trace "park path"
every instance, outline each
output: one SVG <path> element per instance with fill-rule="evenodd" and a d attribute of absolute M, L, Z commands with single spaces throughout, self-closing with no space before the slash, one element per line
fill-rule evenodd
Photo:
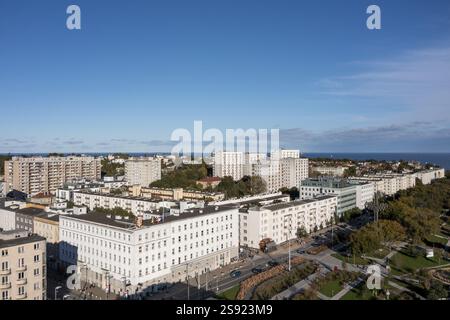
<path fill-rule="evenodd" d="M 339 300 L 346 294 L 351 290 L 359 285 L 363 280 L 362 278 L 358 278 L 356 281 L 350 284 L 346 284 L 344 288 L 338 293 L 331 298 L 331 300 Z"/>

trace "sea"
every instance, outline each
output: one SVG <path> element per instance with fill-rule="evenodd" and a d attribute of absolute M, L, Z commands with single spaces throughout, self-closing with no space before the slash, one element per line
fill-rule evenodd
<path fill-rule="evenodd" d="M 398 161 L 402 160 L 409 161 L 418 161 L 424 164 L 429 164 L 436 165 L 450 171 L 450 153 L 328 153 L 304 153 L 303 156 L 309 158 L 314 158 L 347 159 L 359 161 L 369 160 L 386 161 Z"/>
<path fill-rule="evenodd" d="M 347 159 L 359 161 L 367 160 L 388 161 L 398 161 L 402 160 L 409 161 L 418 161 L 424 164 L 429 164 L 436 165 L 450 171 L 450 153 L 343 153 L 321 152 L 319 153 L 303 153 L 302 156 L 309 158 L 314 158 Z M 141 152 L 127 152 L 131 156 L 143 156 L 166 155 L 169 153 L 157 153 L 149 152 L 145 153 Z M 95 156 L 104 156 L 116 152 L 108 152 L 104 153 L 83 153 L 83 154 Z M 25 153 L 15 154 L 11 153 L 10 156 L 19 155 L 32 155 L 37 156 L 41 155 L 45 156 L 48 153 L 43 153 L 23 154 Z M 5 154 L 0 154 L 1 155 L 7 155 Z"/>

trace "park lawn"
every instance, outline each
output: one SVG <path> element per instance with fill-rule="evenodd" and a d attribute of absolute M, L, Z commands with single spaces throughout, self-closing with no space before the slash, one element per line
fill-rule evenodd
<path fill-rule="evenodd" d="M 238 293 L 240 289 L 240 285 L 239 284 L 217 295 L 218 298 L 220 299 L 231 300 L 235 300 Z"/>
<path fill-rule="evenodd" d="M 441 245 L 446 245 L 448 241 L 448 238 L 441 234 L 438 234 L 441 236 L 446 238 L 437 237 L 436 235 L 431 235 L 426 238 L 429 242 L 434 243 L 443 244 Z"/>
<path fill-rule="evenodd" d="M 338 253 L 335 253 L 331 255 L 340 260 L 350 264 L 364 265 L 368 265 L 369 263 L 369 261 L 360 257 L 361 256 L 356 256 L 346 257 Z"/>
<path fill-rule="evenodd" d="M 383 248 L 378 249 L 366 254 L 366 256 L 372 257 L 380 259 L 384 259 L 390 252 L 389 249 L 383 247 Z"/>
<path fill-rule="evenodd" d="M 365 282 L 361 282 L 357 287 L 353 288 L 346 294 L 340 299 L 343 300 L 368 300 L 373 299 L 373 295 L 371 291 L 367 288 Z"/>
<path fill-rule="evenodd" d="M 442 259 L 441 259 L 440 264 L 437 258 L 427 258 L 423 255 L 415 256 L 410 256 L 405 253 L 401 251 L 394 255 L 391 259 L 390 265 L 392 270 L 393 275 L 399 275 L 405 273 L 410 273 L 418 269 L 433 267 L 449 263 Z"/>
<path fill-rule="evenodd" d="M 321 287 L 320 290 L 321 293 L 329 297 L 332 297 L 341 291 L 343 288 L 339 281 L 340 280 L 330 280 Z"/>

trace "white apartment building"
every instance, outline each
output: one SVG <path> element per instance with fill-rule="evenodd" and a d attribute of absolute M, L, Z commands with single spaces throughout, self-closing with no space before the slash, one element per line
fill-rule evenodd
<path fill-rule="evenodd" d="M 366 182 L 368 183 L 357 183 L 355 184 L 356 188 L 356 207 L 362 210 L 366 208 L 366 204 L 372 202 L 375 194 L 375 184 L 371 182 Z"/>
<path fill-rule="evenodd" d="M 148 211 L 157 210 L 162 207 L 169 208 L 175 205 L 176 201 L 160 200 L 155 200 L 141 197 L 119 196 L 108 194 L 104 194 L 82 191 L 77 191 L 73 193 L 73 201 L 76 206 L 86 206 L 92 211 L 97 208 L 112 209 L 118 207 L 128 211 L 135 215 L 142 214 Z"/>
<path fill-rule="evenodd" d="M 136 222 L 122 218 L 95 213 L 78 216 L 60 216 L 60 259 L 67 264 L 77 264 L 83 268 L 82 278 L 112 292 L 123 294 L 128 291 L 128 294 L 151 290 L 153 286 L 163 283 L 171 283 L 186 280 L 187 275 L 193 277 L 197 274 L 202 274 L 228 264 L 239 255 L 239 217 L 238 208 L 211 206 L 203 209 L 190 209 L 182 213 L 165 216 L 151 213 L 138 218 Z"/>
<path fill-rule="evenodd" d="M 272 159 L 265 162 L 253 165 L 252 175 L 261 176 L 266 183 L 268 192 L 276 192 L 283 188 L 288 188 L 297 187 L 303 179 L 307 179 L 309 175 L 308 160 L 307 158 L 284 158 L 280 160 Z"/>
<path fill-rule="evenodd" d="M 291 239 L 295 239 L 298 228 L 304 228 L 308 233 L 325 227 L 330 224 L 336 212 L 337 204 L 337 197 L 329 195 L 317 197 L 316 199 L 302 200 L 272 204 L 260 207 L 255 207 L 245 210 L 240 210 L 240 242 L 241 246 L 247 246 L 251 248 L 259 248 L 259 243 L 262 239 L 269 238 L 273 240 L 277 244 L 285 242 Z"/>
<path fill-rule="evenodd" d="M 300 158 L 300 151 L 298 150 L 288 150 L 282 149 L 280 150 L 276 150 L 271 152 L 271 158 L 273 159 L 277 159 L 296 158 Z"/>
<path fill-rule="evenodd" d="M 22 157 L 14 157 L 10 160 L 5 162 L 5 174 L 6 192 L 17 190 L 32 195 L 44 192 L 54 192 L 57 188 L 61 187 L 67 182 L 82 178 L 93 180 L 98 180 L 101 176 L 101 160 L 93 157 L 83 156 L 71 156 L 69 157 L 32 157 L 28 158 Z"/>
<path fill-rule="evenodd" d="M 302 181 L 299 187 L 300 199 L 311 199 L 321 195 L 333 195 L 337 196 L 337 213 L 339 217 L 345 212 L 359 206 L 358 205 L 358 198 L 360 202 L 359 205 L 362 206 L 362 202 L 368 200 L 369 196 L 367 190 L 371 190 L 370 186 L 357 188 L 357 183 L 349 183 L 348 181 L 329 178 L 319 178 L 317 179 L 307 179 Z M 359 191 L 361 194 L 357 195 Z"/>
<path fill-rule="evenodd" d="M 161 179 L 161 159 L 155 158 L 131 158 L 125 161 L 125 181 L 130 185 L 139 185 L 147 187 L 153 182 Z"/>
<path fill-rule="evenodd" d="M 320 166 L 316 166 L 318 167 L 313 167 L 312 170 L 313 171 L 317 172 L 322 175 L 331 176 L 341 177 L 343 176 L 346 169 L 347 168 L 340 166 L 336 167 Z"/>
<path fill-rule="evenodd" d="M 236 152 L 218 151 L 214 156 L 213 176 L 222 178 L 228 176 L 232 177 L 235 181 L 239 180 L 244 176 L 244 172 L 245 158 L 243 152 Z"/>
<path fill-rule="evenodd" d="M 245 153 L 244 158 L 245 156 L 244 171 L 244 175 L 249 176 L 253 175 L 253 166 L 258 164 L 267 161 L 267 154 L 263 153 Z"/>
<path fill-rule="evenodd" d="M 444 178 L 445 176 L 445 169 L 441 168 L 437 168 L 439 169 L 431 169 L 422 171 L 415 173 L 416 177 L 421 180 L 421 181 L 424 185 L 429 184 L 434 180 L 437 179 Z"/>

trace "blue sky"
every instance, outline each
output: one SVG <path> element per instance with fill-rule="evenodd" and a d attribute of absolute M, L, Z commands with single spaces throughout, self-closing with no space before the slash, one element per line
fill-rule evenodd
<path fill-rule="evenodd" d="M 418 1 L 340 0 L 317 1 L 259 0 L 142 0 L 124 1 L 44 0 L 40 1 L 0 0 L 0 152 L 30 152 L 159 151 L 170 150 L 170 133 L 177 128 L 193 129 L 193 120 L 202 120 L 205 128 L 280 128 L 282 146 L 298 148 L 306 152 L 450 152 L 450 4 L 448 0 Z M 71 4 L 79 5 L 82 12 L 82 31 L 66 30 L 66 7 Z M 366 8 L 371 4 L 380 5 L 382 14 L 382 30 L 371 31 L 366 28 Z"/>

